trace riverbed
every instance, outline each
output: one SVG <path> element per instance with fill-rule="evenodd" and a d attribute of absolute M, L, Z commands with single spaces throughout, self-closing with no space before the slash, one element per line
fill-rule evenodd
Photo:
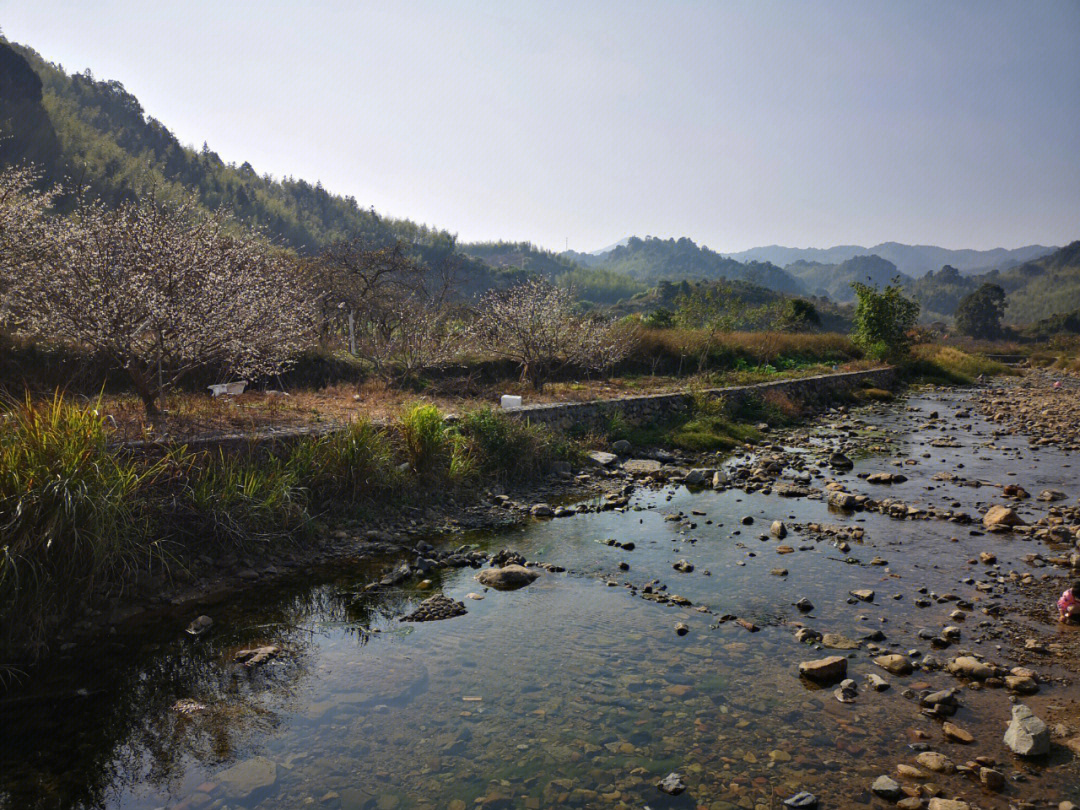
<path fill-rule="evenodd" d="M 755 492 L 673 484 L 636 487 L 626 506 L 528 522 L 509 530 L 430 540 L 434 543 L 511 550 L 550 569 L 520 591 L 485 590 L 471 567 L 442 569 L 391 587 L 369 588 L 398 558 L 335 564 L 201 608 L 182 620 L 124 631 L 57 655 L 1 705 L 0 808 L 316 808 L 364 810 L 525 807 L 773 808 L 801 790 L 815 794 L 822 807 L 895 806 L 869 789 L 885 773 L 923 799 L 937 794 L 987 808 L 1080 801 L 1080 767 L 1063 740 L 1080 734 L 1075 674 L 1080 628 L 1056 625 L 1053 601 L 1035 601 L 1066 587 L 1066 572 L 1043 562 L 1062 549 L 1023 533 L 986 533 L 979 521 L 989 504 L 1008 503 L 1029 524 L 1079 496 L 1074 454 L 1049 446 L 1036 448 L 977 415 L 978 390 L 926 389 L 890 404 L 824 415 L 814 426 L 769 436 L 783 458 L 806 460 Z M 1020 697 L 922 664 L 928 655 L 944 664 L 963 651 L 1010 668 L 1021 664 L 1037 671 L 1038 693 Z M 1055 729 L 1051 754 L 1032 759 L 1015 756 L 1001 741 L 1017 698 Z M 859 689 L 853 703 L 837 701 L 833 689 L 798 677 L 800 661 L 847 655 L 847 672 Z M 936 514 L 897 518 L 869 509 L 843 510 L 827 504 L 828 484 Z M 944 736 L 942 718 L 924 715 L 918 695 L 958 686 L 959 711 L 948 719 L 974 737 L 968 745 Z M 441 621 L 400 621 L 436 591 L 464 604 L 467 614 Z M 926 750 L 943 753 L 961 770 L 904 778 L 896 770 Z M 1067 501 L 1003 500 L 1001 486 L 1012 482 L 1032 493 L 1061 489 Z M 856 649 L 828 649 L 795 640 L 800 627 L 837 635 Z M 921 667 L 906 676 L 891 675 L 872 661 L 880 653 L 900 653 Z M 248 668 L 234 661 L 236 650 L 268 645 L 279 649 L 267 662 Z M 214 618 L 212 631 L 193 641 L 182 630 L 201 611 Z M 837 471 L 823 461 L 837 447 L 853 456 L 854 470 Z M 723 465 L 729 476 L 771 451 L 767 447 Z M 667 796 L 655 784 L 675 771 L 686 791 Z M 1005 778 L 1000 791 L 980 782 L 978 768 L 991 767 Z M 811 488 L 812 497 L 781 497 L 785 481 Z M 901 472 L 902 483 L 870 484 L 865 475 Z M 869 672 L 890 682 L 885 692 L 868 687 Z M 960 636 L 939 647 L 944 627 L 957 627 Z M 1041 651 L 1024 650 L 1028 638 L 1038 639 Z M 851 594 L 872 589 L 871 602 Z"/>

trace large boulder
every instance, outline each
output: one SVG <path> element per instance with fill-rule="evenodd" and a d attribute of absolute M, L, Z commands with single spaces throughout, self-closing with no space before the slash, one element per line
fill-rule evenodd
<path fill-rule="evenodd" d="M 955 675 L 972 678 L 979 680 L 984 680 L 994 675 L 994 669 L 988 665 L 970 656 L 960 656 L 951 660 L 947 667 L 948 671 Z"/>
<path fill-rule="evenodd" d="M 1010 528 L 1016 526 L 1026 525 L 1024 521 L 1018 515 L 1015 510 L 1009 507 L 1000 505 L 994 505 L 989 508 L 983 518 L 984 525 L 988 527 L 1006 527 Z"/>
<path fill-rule="evenodd" d="M 910 675 L 913 671 L 913 667 L 911 663 L 904 655 L 898 654 L 886 654 L 875 658 L 873 662 L 892 674 L 902 676 Z"/>
<path fill-rule="evenodd" d="M 1012 719 L 1004 736 L 1004 742 L 1014 753 L 1024 756 L 1036 756 L 1048 753 L 1050 748 L 1050 734 L 1046 725 L 1040 718 L 1036 717 L 1030 708 L 1023 704 L 1015 704 L 1012 709 Z"/>
<path fill-rule="evenodd" d="M 482 570 L 476 577 L 477 581 L 486 586 L 499 590 L 513 590 L 529 585 L 540 576 L 538 571 L 516 564 L 511 564 L 498 568 L 494 567 Z"/>
<path fill-rule="evenodd" d="M 818 684 L 829 685 L 843 680 L 847 673 L 847 659 L 841 656 L 830 656 L 825 658 L 803 662 L 799 664 L 799 671 L 800 675 Z"/>

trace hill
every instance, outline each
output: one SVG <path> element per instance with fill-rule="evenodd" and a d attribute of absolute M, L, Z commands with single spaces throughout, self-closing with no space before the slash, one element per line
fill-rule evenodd
<path fill-rule="evenodd" d="M 899 276 L 902 284 L 911 280 L 899 272 L 895 264 L 877 255 L 859 255 L 837 264 L 827 264 L 803 261 L 795 262 L 786 268 L 788 272 L 798 279 L 807 290 L 814 295 L 827 297 L 836 302 L 842 303 L 854 300 L 854 292 L 851 287 L 852 282 L 865 283 L 879 288 L 883 287 Z"/>
<path fill-rule="evenodd" d="M 955 250 L 925 245 L 909 245 L 893 242 L 886 242 L 870 247 L 845 245 L 822 249 L 816 248 L 793 248 L 772 245 L 724 255 L 742 261 L 768 261 L 786 268 L 792 263 L 803 262 L 822 264 L 839 264 L 860 255 L 876 255 L 893 263 L 902 274 L 917 278 L 949 264 L 963 273 L 974 274 L 997 268 L 1004 269 L 1039 258 L 1052 252 L 1057 248 L 1038 245 L 1034 245 L 1011 249 L 972 250 L 968 249 Z"/>
<path fill-rule="evenodd" d="M 794 277 L 775 265 L 761 262 L 742 263 L 725 257 L 684 237 L 677 240 L 669 239 L 631 237 L 625 242 L 602 256 L 603 261 L 592 266 L 632 278 L 652 286 L 661 281 L 701 280 L 708 281 L 744 281 L 786 294 L 797 295 L 804 293 L 804 288 Z"/>

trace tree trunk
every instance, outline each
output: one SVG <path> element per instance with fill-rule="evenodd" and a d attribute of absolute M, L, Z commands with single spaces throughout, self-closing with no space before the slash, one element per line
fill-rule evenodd
<path fill-rule="evenodd" d="M 129 363 L 126 368 L 133 385 L 144 406 L 146 415 L 152 426 L 157 427 L 161 425 L 161 412 L 156 404 L 161 390 L 153 386 L 150 382 L 147 375 L 144 371 Z"/>

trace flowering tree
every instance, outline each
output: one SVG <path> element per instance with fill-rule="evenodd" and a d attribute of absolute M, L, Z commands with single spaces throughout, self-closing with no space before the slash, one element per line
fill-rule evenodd
<path fill-rule="evenodd" d="M 10 317 L 9 305 L 20 297 L 19 285 L 32 265 L 41 259 L 49 244 L 47 222 L 44 216 L 59 192 L 55 189 L 42 189 L 37 186 L 38 176 L 32 169 L 14 167 L 0 171 L 0 324 Z"/>
<path fill-rule="evenodd" d="M 311 302 L 303 291 L 292 262 L 261 239 L 240 230 L 221 213 L 200 217 L 191 201 L 175 206 L 159 206 L 148 200 L 109 210 L 98 204 L 84 205 L 74 218 L 53 221 L 49 247 L 23 272 L 16 318 L 22 330 L 36 336 L 67 341 L 105 353 L 126 371 L 152 422 L 159 414 L 157 403 L 162 393 L 199 366 L 216 365 L 235 375 L 266 375 L 282 371 L 303 346 L 313 324 Z"/>
<path fill-rule="evenodd" d="M 477 348 L 518 362 L 523 379 L 539 391 L 552 373 L 569 364 L 591 371 L 609 367 L 626 356 L 633 346 L 633 337 L 630 331 L 609 320 L 575 314 L 573 297 L 569 291 L 540 280 L 531 280 L 505 290 L 490 292 L 481 299 L 471 336 Z"/>

